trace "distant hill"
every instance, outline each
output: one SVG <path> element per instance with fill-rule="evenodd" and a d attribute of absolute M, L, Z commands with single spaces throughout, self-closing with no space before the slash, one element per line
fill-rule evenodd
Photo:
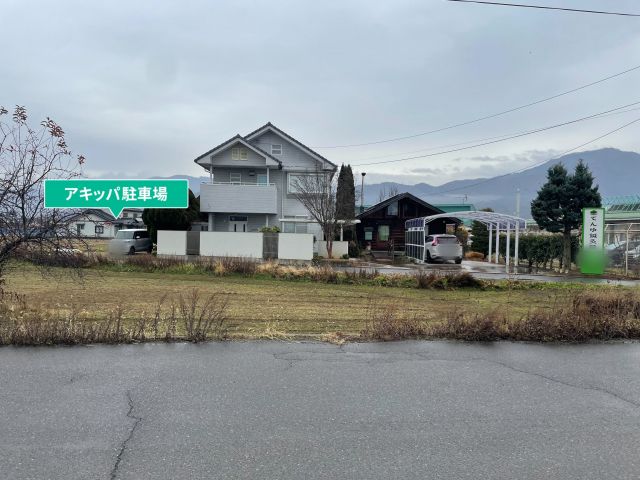
<path fill-rule="evenodd" d="M 627 152 L 611 148 L 597 150 L 570 154 L 522 172 L 502 177 L 457 180 L 438 186 L 422 183 L 408 185 L 392 182 L 386 182 L 374 184 L 365 184 L 365 204 L 370 205 L 378 203 L 380 192 L 394 187 L 399 193 L 409 192 L 431 203 L 461 203 L 466 194 L 466 202 L 474 204 L 478 208 L 491 207 L 497 212 L 514 213 L 516 192 L 519 187 L 521 194 L 521 216 L 530 217 L 530 204 L 541 185 L 545 182 L 547 170 L 551 165 L 562 162 L 571 172 L 580 159 L 584 160 L 591 170 L 603 196 L 627 195 L 640 193 L 640 154 L 633 152 Z M 170 177 L 156 177 L 161 178 L 188 179 L 192 191 L 198 196 L 201 183 L 210 181 L 208 176 L 197 177 L 182 175 L 175 175 Z M 454 188 L 453 192 L 441 193 Z"/>
<path fill-rule="evenodd" d="M 365 204 L 371 205 L 378 202 L 380 191 L 394 187 L 399 193 L 409 192 L 431 203 L 462 203 L 464 195 L 468 196 L 466 202 L 474 204 L 478 208 L 490 207 L 499 212 L 508 213 L 515 213 L 516 190 L 519 188 L 521 192 L 521 216 L 530 217 L 530 204 L 541 186 L 546 180 L 546 174 L 549 167 L 561 161 L 571 172 L 581 158 L 591 169 L 602 196 L 627 195 L 640 193 L 640 154 L 633 152 L 626 152 L 611 148 L 597 150 L 570 154 L 520 173 L 491 179 L 477 179 L 457 180 L 438 186 L 421 183 L 414 185 L 407 185 L 391 182 L 365 185 Z M 440 193 L 455 188 L 454 192 Z"/>

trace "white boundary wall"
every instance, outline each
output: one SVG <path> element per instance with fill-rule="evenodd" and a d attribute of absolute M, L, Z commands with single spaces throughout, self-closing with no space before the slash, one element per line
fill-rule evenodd
<path fill-rule="evenodd" d="M 291 233 L 278 233 L 278 259 L 289 260 L 313 260 L 313 234 Z"/>
<path fill-rule="evenodd" d="M 348 241 L 333 241 L 332 254 L 334 259 L 339 259 L 344 255 L 348 254 Z M 317 242 L 318 251 L 318 255 L 324 258 L 328 258 L 326 247 L 326 242 L 323 240 Z"/>
<path fill-rule="evenodd" d="M 203 232 L 200 232 L 200 256 L 227 257 L 238 257 L 263 258 L 263 233 L 225 232 Z"/>
<path fill-rule="evenodd" d="M 157 255 L 183 256 L 187 254 L 187 231 L 173 231 L 159 230 L 157 233 Z"/>

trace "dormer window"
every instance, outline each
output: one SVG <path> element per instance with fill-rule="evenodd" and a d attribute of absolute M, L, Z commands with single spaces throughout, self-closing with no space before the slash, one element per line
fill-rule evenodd
<path fill-rule="evenodd" d="M 232 160 L 243 161 L 249 160 L 248 159 L 248 153 L 247 149 L 240 147 L 235 147 L 231 149 L 231 152 Z"/>
<path fill-rule="evenodd" d="M 271 147 L 271 154 L 274 155 L 281 155 L 282 153 L 282 145 L 280 144 L 272 144 Z"/>

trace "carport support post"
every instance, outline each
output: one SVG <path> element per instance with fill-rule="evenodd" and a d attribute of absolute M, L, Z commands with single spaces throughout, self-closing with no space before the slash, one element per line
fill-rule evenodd
<path fill-rule="evenodd" d="M 209 232 L 213 232 L 214 230 L 214 213 L 208 213 L 208 230 Z"/>
<path fill-rule="evenodd" d="M 509 274 L 510 272 L 510 231 L 511 225 L 509 221 L 506 226 L 506 248 L 505 263 L 506 273 Z"/>
<path fill-rule="evenodd" d="M 499 238 L 500 228 L 500 224 L 498 223 L 497 222 L 496 227 L 495 240 L 496 238 L 495 245 L 495 263 L 499 265 L 499 244 L 500 236 Z"/>
<path fill-rule="evenodd" d="M 490 222 L 488 226 L 489 231 L 489 235 L 488 242 L 489 240 L 488 249 L 488 260 L 490 264 L 492 261 L 492 256 L 493 236 L 492 238 L 493 230 L 493 226 Z"/>

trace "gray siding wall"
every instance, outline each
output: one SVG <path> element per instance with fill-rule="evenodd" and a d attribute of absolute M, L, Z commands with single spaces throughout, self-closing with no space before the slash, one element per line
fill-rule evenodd
<path fill-rule="evenodd" d="M 260 148 L 268 153 L 271 153 L 271 144 L 282 144 L 282 155 L 274 155 L 274 157 L 281 161 L 284 169 L 291 170 L 316 170 L 320 164 L 313 158 L 301 150 L 295 145 L 272 132 L 265 132 L 264 134 L 251 140 L 250 143 Z"/>
<path fill-rule="evenodd" d="M 244 165 L 237 167 L 239 168 L 223 167 L 214 167 L 213 174 L 214 172 L 214 182 L 230 182 L 230 173 L 240 173 L 242 183 L 257 183 L 257 174 L 266 174 L 266 167 L 263 165 L 259 167 L 252 167 L 248 168 Z M 274 167 L 272 167 L 269 172 L 270 176 L 275 172 Z M 253 176 L 248 175 L 252 171 L 256 174 Z M 274 182 L 270 177 L 270 183 Z"/>
<path fill-rule="evenodd" d="M 266 216 L 261 214 L 248 214 L 247 232 L 256 232 L 266 224 Z M 214 231 L 229 231 L 229 216 L 235 214 L 221 213 L 215 214 L 214 223 Z M 268 215 L 269 219 L 269 226 L 279 226 L 277 215 Z M 235 215 L 247 215 L 240 212 Z"/>
<path fill-rule="evenodd" d="M 257 185 L 202 184 L 200 191 L 200 208 L 201 212 L 232 212 L 239 211 L 245 213 L 278 214 L 278 196 L 277 189 L 271 185 L 267 186 Z"/>
<path fill-rule="evenodd" d="M 251 166 L 254 167 L 265 166 L 265 159 L 242 145 L 236 145 L 239 147 L 246 149 L 248 153 L 248 160 L 232 160 L 232 149 L 235 146 L 230 146 L 225 150 L 212 157 L 214 168 L 218 165 L 223 166 L 235 165 L 237 164 L 239 168 Z M 208 163 L 211 160 L 203 159 L 203 163 Z"/>

